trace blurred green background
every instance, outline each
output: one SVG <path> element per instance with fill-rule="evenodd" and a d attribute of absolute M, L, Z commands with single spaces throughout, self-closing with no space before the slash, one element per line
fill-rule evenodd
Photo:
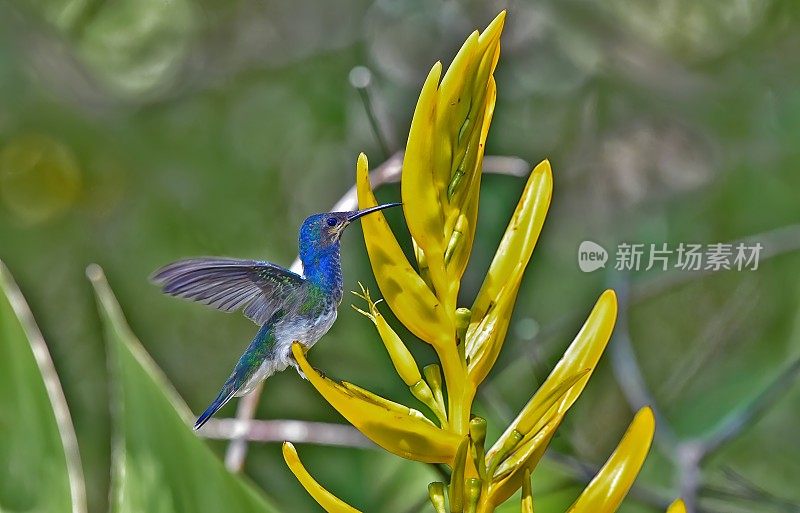
<path fill-rule="evenodd" d="M 0 255 L 16 277 L 45 336 L 72 413 L 86 476 L 90 512 L 106 511 L 108 503 L 110 436 L 106 350 L 85 268 L 91 261 L 103 265 L 135 333 L 194 412 L 204 409 L 255 331 L 251 322 L 162 296 L 146 279 L 156 267 L 182 257 L 205 254 L 263 258 L 288 266 L 296 254 L 296 230 L 306 215 L 327 209 L 353 184 L 356 154 L 365 151 L 374 167 L 388 157 L 371 127 L 362 98 L 347 77 L 356 65 L 372 70 L 369 94 L 390 153 L 402 148 L 421 82 L 434 60 L 448 61 L 471 30 L 484 27 L 501 8 L 509 9 L 497 78 L 498 100 L 486 153 L 553 162 L 556 196 L 522 288 L 504 351 L 477 405 L 496 434 L 527 400 L 571 340 L 603 287 L 631 288 L 626 327 L 645 382 L 670 429 L 682 440 L 700 436 L 751 403 L 800 353 L 800 9 L 794 0 L 605 0 L 484 1 L 250 0 L 31 0 L 0 3 Z M 704 511 L 800 511 L 800 389 L 791 378 L 781 383 L 779 398 L 703 463 L 701 502 Z M 300 454 L 317 479 L 363 511 L 418 511 L 435 470 L 372 450 L 303 446 Z M 612 249 L 620 241 L 662 244 L 727 242 L 749 237 L 766 245 L 758 270 L 679 276 L 672 287 L 657 286 L 676 277 L 654 270 L 621 277 L 612 266 L 587 275 L 577 267 L 577 246 L 587 238 Z M 633 416 L 608 357 L 562 427 L 554 445 L 556 460 L 601 465 Z M 343 304 L 337 324 L 312 353 L 312 360 L 329 374 L 410 404 L 414 401 L 394 372 L 371 324 Z M 477 242 L 462 290 L 462 303 L 471 303 L 525 180 L 492 174 L 484 179 Z M 269 380 L 256 417 L 343 422 L 307 383 L 288 371 Z M 317 507 L 289 473 L 276 445 L 252 445 L 244 471 L 285 511 L 316 511 Z M 654 450 L 638 483 L 666 498 L 680 494 L 681 476 L 663 446 Z M 345 286 L 353 290 L 358 279 L 375 288 L 358 227 L 346 234 L 344 252 Z M 556 504 L 568 504 L 578 490 L 555 464 L 544 493 Z M 413 347 L 421 363 L 432 362 L 433 354 L 419 345 Z M 398 186 L 381 188 L 380 199 L 398 199 Z M 629 511 L 656 511 L 634 498 L 628 500 Z M 389 216 L 397 231 L 404 234 L 401 218 Z M 208 442 L 222 456 L 225 443 Z"/>

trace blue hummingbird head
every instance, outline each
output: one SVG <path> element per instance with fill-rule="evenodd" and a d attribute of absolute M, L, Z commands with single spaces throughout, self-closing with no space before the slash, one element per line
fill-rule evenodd
<path fill-rule="evenodd" d="M 365 209 L 352 211 L 319 213 L 312 215 L 305 219 L 300 229 L 299 240 L 300 258 L 305 261 L 316 253 L 337 249 L 344 229 L 352 222 L 365 215 L 384 209 L 401 205 L 401 203 L 389 203 Z"/>

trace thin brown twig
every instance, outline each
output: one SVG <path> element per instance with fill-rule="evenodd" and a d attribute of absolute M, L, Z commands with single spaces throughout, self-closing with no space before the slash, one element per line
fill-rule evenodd
<path fill-rule="evenodd" d="M 203 435 L 208 438 L 225 440 L 244 439 L 250 442 L 272 443 L 288 441 L 293 443 L 351 447 L 356 448 L 375 448 L 376 446 L 351 425 L 322 422 L 315 422 L 295 420 L 250 420 L 243 422 L 238 419 L 226 419 L 210 419 L 203 430 Z"/>

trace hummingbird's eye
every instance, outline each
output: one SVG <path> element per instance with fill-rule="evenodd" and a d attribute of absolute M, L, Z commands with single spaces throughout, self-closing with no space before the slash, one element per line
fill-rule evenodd
<path fill-rule="evenodd" d="M 337 225 L 338 221 L 337 219 L 333 217 L 329 217 L 326 222 L 328 226 L 333 227 Z"/>

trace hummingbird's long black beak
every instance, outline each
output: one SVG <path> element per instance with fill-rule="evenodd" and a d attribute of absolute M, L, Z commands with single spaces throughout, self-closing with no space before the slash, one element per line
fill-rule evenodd
<path fill-rule="evenodd" d="M 396 201 L 396 203 L 389 203 L 353 212 L 347 219 L 348 223 L 353 221 L 363 216 L 383 209 L 400 206 L 403 204 Z"/>

